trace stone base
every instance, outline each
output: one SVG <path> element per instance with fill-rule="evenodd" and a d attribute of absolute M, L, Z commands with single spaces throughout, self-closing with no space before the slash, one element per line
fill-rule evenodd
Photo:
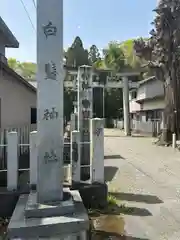
<path fill-rule="evenodd" d="M 35 192 L 31 192 L 28 197 L 27 203 L 25 209 L 25 217 L 28 218 L 39 218 L 46 217 L 59 216 L 70 213 L 73 213 L 74 209 L 74 204 L 72 196 L 70 191 L 68 188 L 64 188 L 66 189 L 63 189 L 64 195 L 63 193 L 64 198 L 63 201 L 59 202 L 48 203 L 46 204 L 41 204 L 37 203 L 37 193 Z"/>
<path fill-rule="evenodd" d="M 79 183 L 73 182 L 72 185 L 72 189 L 74 189 L 78 190 L 82 198 L 84 204 L 86 208 L 102 208 L 106 206 L 107 204 L 108 188 L 106 183 L 91 183 L 93 184 L 87 183 Z"/>
<path fill-rule="evenodd" d="M 20 191 L 8 191 L 7 188 L 0 188 L 0 219 L 1 217 L 3 218 L 7 218 L 11 217 L 17 202 L 20 194 Z"/>
<path fill-rule="evenodd" d="M 73 235 L 78 236 L 89 229 L 89 220 L 87 212 L 82 202 L 79 192 L 75 190 L 70 192 L 72 196 L 74 204 L 74 212 L 66 214 L 67 215 L 49 217 L 35 218 L 25 218 L 25 210 L 27 203 L 28 199 L 28 195 L 21 195 L 15 209 L 9 224 L 8 229 L 8 238 L 25 238 L 23 239 L 30 238 L 47 238 L 58 237 L 59 239 Z"/>

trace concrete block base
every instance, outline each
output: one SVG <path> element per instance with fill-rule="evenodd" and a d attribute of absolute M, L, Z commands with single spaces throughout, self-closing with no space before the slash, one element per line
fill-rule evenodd
<path fill-rule="evenodd" d="M 47 217 L 58 216 L 74 212 L 74 202 L 70 191 L 67 187 L 63 192 L 65 193 L 63 194 L 64 198 L 63 201 L 59 202 L 48 203 L 46 204 L 41 204 L 37 203 L 37 192 L 31 192 L 28 197 L 27 203 L 25 209 L 25 217 L 28 218 L 38 218 Z"/>
<path fill-rule="evenodd" d="M 17 202 L 19 197 L 20 193 L 19 191 L 8 191 L 7 188 L 0 188 L 0 217 L 11 217 Z"/>
<path fill-rule="evenodd" d="M 46 217 L 36 218 L 25 218 L 25 210 L 27 203 L 28 199 L 28 195 L 21 195 L 18 201 L 8 227 L 8 238 L 12 239 L 13 238 L 25 238 L 23 239 L 32 238 L 46 238 L 71 239 L 87 239 L 85 236 L 87 231 L 89 228 L 89 220 L 87 212 L 82 202 L 79 192 L 75 190 L 76 191 L 71 191 L 72 196 L 74 204 L 74 213 L 69 213 L 65 215 L 59 216 Z M 85 238 L 81 237 L 82 234 Z M 75 236 L 77 238 L 72 238 Z"/>
<path fill-rule="evenodd" d="M 85 183 L 79 183 L 73 182 L 72 185 L 72 189 L 74 189 L 78 190 L 82 198 L 84 204 L 86 208 L 102 208 L 106 206 L 107 204 L 108 188 L 106 183 L 91 183 L 93 184 Z"/>

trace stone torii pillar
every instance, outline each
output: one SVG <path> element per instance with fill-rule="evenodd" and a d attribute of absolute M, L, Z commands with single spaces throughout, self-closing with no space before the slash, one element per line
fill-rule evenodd
<path fill-rule="evenodd" d="M 123 84 L 123 104 L 124 120 L 124 132 L 126 136 L 130 136 L 131 135 L 130 124 L 130 118 L 129 101 L 129 84 L 128 77 L 123 76 L 122 78 Z"/>

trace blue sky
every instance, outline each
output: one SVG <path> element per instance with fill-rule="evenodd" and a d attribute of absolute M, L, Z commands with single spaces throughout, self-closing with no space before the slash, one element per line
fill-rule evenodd
<path fill-rule="evenodd" d="M 70 46 L 72 42 L 77 35 L 81 37 L 86 48 L 95 43 L 100 50 L 107 45 L 109 41 L 114 40 L 122 41 L 124 40 L 141 36 L 145 37 L 148 36 L 149 30 L 152 28 L 150 23 L 152 22 L 154 15 L 152 11 L 156 7 L 157 0 L 82 0 L 64 0 L 64 48 Z M 24 9 L 20 0 L 1 0 L 0 15 L 14 34 L 20 43 L 20 49 L 9 49 L 6 51 L 7 57 L 14 57 L 21 61 L 36 61 L 36 32 L 33 28 Z M 23 1 L 27 8 L 34 26 L 36 25 L 36 11 L 32 0 L 23 0 Z"/>

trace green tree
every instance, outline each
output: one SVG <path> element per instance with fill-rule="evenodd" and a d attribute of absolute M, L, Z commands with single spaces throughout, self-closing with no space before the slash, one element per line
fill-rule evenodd
<path fill-rule="evenodd" d="M 104 58 L 104 62 L 107 68 L 111 69 L 117 72 L 118 72 L 123 68 L 125 67 L 125 56 L 122 49 L 120 48 L 118 43 L 116 42 L 111 42 L 110 44 L 109 42 L 108 48 L 104 49 L 103 52 Z"/>
<path fill-rule="evenodd" d="M 87 65 L 89 64 L 88 57 L 88 51 L 85 49 L 84 49 L 82 41 L 80 38 L 80 37 L 77 36 L 74 41 L 71 47 L 69 48 L 68 49 L 66 53 L 66 65 L 69 66 L 74 66 L 78 67 L 82 65 Z"/>
<path fill-rule="evenodd" d="M 99 69 L 106 69 L 106 67 L 103 59 L 99 58 L 93 65 L 94 68 Z"/>
<path fill-rule="evenodd" d="M 142 65 L 142 60 L 139 58 L 138 58 L 134 49 L 134 39 L 129 39 L 125 41 L 121 43 L 120 43 L 119 47 L 121 48 L 124 54 L 125 58 L 125 63 L 127 67 L 134 69 L 140 69 Z"/>
<path fill-rule="evenodd" d="M 118 89 L 114 88 L 113 89 L 109 89 L 105 90 L 105 116 L 107 123 L 106 121 L 107 126 L 111 126 L 112 122 L 112 119 L 123 117 L 121 115 L 121 110 L 123 106 L 123 100 L 122 89 Z"/>
<path fill-rule="evenodd" d="M 18 61 L 14 58 L 9 58 L 8 60 L 8 64 L 10 68 L 11 68 L 23 77 L 23 78 L 28 79 L 34 79 L 35 77 L 37 67 L 36 63 L 28 62 L 20 62 Z"/>
<path fill-rule="evenodd" d="M 35 79 L 35 77 L 37 66 L 35 63 L 29 62 L 22 62 L 19 66 L 19 72 L 21 75 L 23 77 L 28 80 L 31 79 Z"/>
<path fill-rule="evenodd" d="M 99 59 L 100 61 L 100 55 L 99 50 L 96 45 L 92 45 L 89 50 L 89 64 L 91 65 L 95 64 Z"/>
<path fill-rule="evenodd" d="M 8 64 L 10 68 L 12 68 L 15 72 L 18 68 L 19 69 L 20 62 L 18 61 L 14 58 L 9 58 L 8 60 Z"/>
<path fill-rule="evenodd" d="M 176 133 L 176 134 L 180 139 L 180 100 L 179 96 L 180 88 L 180 64 L 179 66 L 180 58 L 180 30 L 179 26 L 180 18 L 180 2 L 176 0 L 166 1 L 168 0 L 162 0 L 158 1 L 158 5 L 155 10 L 156 14 L 154 21 L 154 29 L 150 31 L 151 37 L 147 42 L 142 39 L 137 40 L 134 45 L 137 55 L 147 60 L 149 64 L 149 67 L 152 71 L 157 80 L 163 81 L 164 87 L 164 98 L 165 104 L 163 124 L 165 129 L 162 129 L 162 133 L 159 140 L 159 144 L 167 144 L 171 143 L 172 139 L 172 133 Z"/>

